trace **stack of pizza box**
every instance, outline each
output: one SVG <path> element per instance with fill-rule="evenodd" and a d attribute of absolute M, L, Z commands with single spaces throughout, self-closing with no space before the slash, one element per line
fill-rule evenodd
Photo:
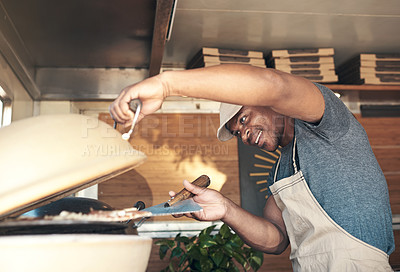
<path fill-rule="evenodd" d="M 195 68 L 206 67 L 223 64 L 246 64 L 255 66 L 260 67 L 266 67 L 264 58 L 263 57 L 263 52 L 259 51 L 253 51 L 230 49 L 223 49 L 219 48 L 203 47 L 192 59 L 187 66 L 187 69 L 191 69 Z"/>
<path fill-rule="evenodd" d="M 325 83 L 333 83 L 339 81 L 335 71 L 334 56 L 334 48 L 312 48 L 314 49 L 272 50 L 266 58 L 267 66 L 275 69 L 306 78 L 314 82 Z"/>
<path fill-rule="evenodd" d="M 352 84 L 362 84 L 385 85 L 400 85 L 400 54 L 360 54 L 353 58 L 338 67 L 338 74 L 341 83 Z"/>

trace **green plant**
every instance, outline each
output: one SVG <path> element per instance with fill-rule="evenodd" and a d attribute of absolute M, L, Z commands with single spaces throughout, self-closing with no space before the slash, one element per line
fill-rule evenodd
<path fill-rule="evenodd" d="M 246 246 L 239 236 L 231 231 L 227 225 L 223 224 L 217 234 L 211 235 L 216 226 L 214 225 L 204 229 L 196 236 L 190 238 L 179 234 L 173 240 L 169 239 L 156 240 L 155 244 L 160 246 L 159 251 L 160 259 L 163 259 L 170 251 L 169 258 L 169 265 L 161 272 L 197 271 L 205 272 L 212 271 L 216 272 L 229 271 L 240 271 L 238 267 L 242 267 L 245 271 L 257 271 L 263 263 L 263 253 Z"/>

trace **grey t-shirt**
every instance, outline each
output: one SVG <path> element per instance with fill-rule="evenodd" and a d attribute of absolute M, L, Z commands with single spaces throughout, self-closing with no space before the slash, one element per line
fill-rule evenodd
<path fill-rule="evenodd" d="M 295 134 L 297 141 L 297 156 L 299 168 L 301 169 L 311 191 L 316 199 L 322 207 L 333 220 L 352 235 L 367 243 L 380 249 L 389 254 L 394 251 L 394 240 L 392 226 L 392 221 L 387 184 L 381 169 L 371 149 L 366 132 L 343 103 L 337 98 L 333 92 L 324 86 L 316 84 L 323 95 L 325 102 L 325 110 L 322 120 L 316 125 L 295 119 Z M 292 164 L 293 142 L 282 149 L 281 160 L 277 175 L 277 180 L 293 175 L 294 171 Z"/>

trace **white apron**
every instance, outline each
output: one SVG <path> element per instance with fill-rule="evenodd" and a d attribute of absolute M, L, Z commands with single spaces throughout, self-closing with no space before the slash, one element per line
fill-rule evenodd
<path fill-rule="evenodd" d="M 274 183 L 269 187 L 279 208 L 280 208 L 290 241 L 291 249 L 290 257 L 294 271 L 308 271 L 312 272 L 327 271 L 338 271 L 336 272 L 355 271 L 366 272 L 393 271 L 388 261 L 388 255 L 381 250 L 370 245 L 351 235 L 331 219 L 316 200 L 309 188 L 303 176 L 302 172 L 297 170 L 295 159 L 296 143 L 295 138 L 293 148 L 293 163 L 295 174 L 289 177 L 276 181 L 276 177 L 280 162 L 279 158 L 274 177 Z"/>

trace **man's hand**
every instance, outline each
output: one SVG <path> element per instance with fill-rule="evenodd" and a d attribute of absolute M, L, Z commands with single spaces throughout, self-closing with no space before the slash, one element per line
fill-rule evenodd
<path fill-rule="evenodd" d="M 194 195 L 193 200 L 203 208 L 203 211 L 188 214 L 184 214 L 185 216 L 202 221 L 213 221 L 220 220 L 230 226 L 242 239 L 248 245 L 258 250 L 268 253 L 279 254 L 285 250 L 289 243 L 287 234 L 281 212 L 277 206 L 273 197 L 268 198 L 264 214 L 264 218 L 254 215 L 243 209 L 217 191 L 210 189 L 196 186 L 185 180 L 184 187 Z M 170 191 L 170 197 L 174 196 L 175 192 Z M 182 215 L 174 215 L 174 217 L 181 217 Z"/>
<path fill-rule="evenodd" d="M 167 96 L 167 91 L 159 76 L 155 76 L 147 79 L 138 83 L 131 85 L 123 89 L 120 94 L 117 98 L 110 106 L 110 113 L 113 119 L 119 123 L 124 124 L 126 127 L 130 125 L 132 121 L 134 116 L 133 112 L 129 108 L 129 102 L 134 99 L 139 98 L 142 102 L 142 109 L 138 118 L 138 122 L 142 119 L 147 115 L 153 113 L 158 110 L 161 106 L 165 97 Z"/>
<path fill-rule="evenodd" d="M 223 219 L 226 215 L 227 211 L 227 204 L 229 200 L 216 190 L 205 188 L 199 187 L 186 180 L 183 182 L 185 188 L 189 191 L 194 194 L 193 200 L 200 205 L 203 209 L 203 211 L 193 213 L 189 214 L 185 214 L 185 216 L 196 219 L 202 221 L 212 221 L 219 220 Z M 171 191 L 169 193 L 172 198 L 175 194 L 175 192 Z M 179 215 L 174 217 L 180 217 Z"/>

